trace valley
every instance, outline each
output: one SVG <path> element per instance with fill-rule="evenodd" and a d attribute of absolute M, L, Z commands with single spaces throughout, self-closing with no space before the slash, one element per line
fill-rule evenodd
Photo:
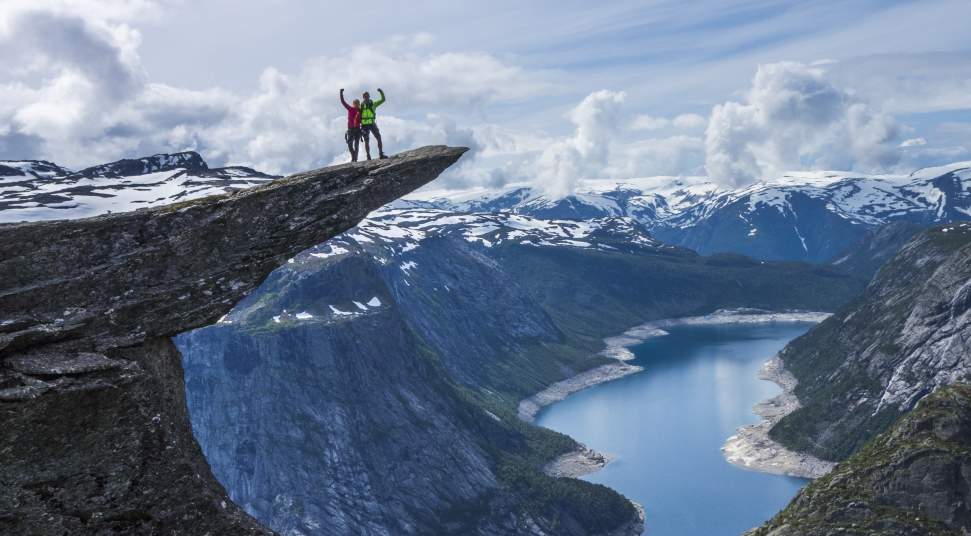
<path fill-rule="evenodd" d="M 728 465 L 720 450 L 723 442 L 741 425 L 753 422 L 752 405 L 778 391 L 777 387 L 754 376 L 759 366 L 789 341 L 809 329 L 812 323 L 767 322 L 676 326 L 631 348 L 635 358 L 629 363 L 643 368 L 639 373 L 580 392 L 539 412 L 536 423 L 568 435 L 613 459 L 601 470 L 583 479 L 611 486 L 645 507 L 648 531 L 659 536 L 693 535 L 732 536 L 758 525 L 777 513 L 807 481 L 803 479 L 759 473 Z"/>
<path fill-rule="evenodd" d="M 648 527 L 663 525 L 676 494 L 639 491 L 610 480 L 639 450 L 664 447 L 662 443 L 617 444 L 624 456 L 585 480 L 549 476 L 547 464 L 580 448 L 573 437 L 527 423 L 545 402 L 524 413 L 521 402 L 558 383 L 606 369 L 612 379 L 644 367 L 649 370 L 575 395 L 539 414 L 541 425 L 557 411 L 649 378 L 652 365 L 640 357 L 616 370 L 626 344 L 603 342 L 636 327 L 715 335 L 723 328 L 665 323 L 664 319 L 710 315 L 726 308 L 757 316 L 772 312 L 797 317 L 807 311 L 844 312 L 875 287 L 866 284 L 882 263 L 924 226 L 962 216 L 968 201 L 947 188 L 963 191 L 967 167 L 957 163 L 936 176 L 859 177 L 840 175 L 786 177 L 738 192 L 719 192 L 703 181 L 647 180 L 594 188 L 554 202 L 527 190 L 444 198 L 422 191 L 381 207 L 351 229 L 292 254 L 254 290 L 210 324 L 175 336 L 184 371 L 188 418 L 207 462 L 230 498 L 261 523 L 283 534 L 401 534 L 418 533 L 545 534 L 638 534 L 643 522 L 631 499 L 644 499 Z M 246 168 L 210 169 L 194 152 L 118 162 L 76 172 L 43 162 L 5 162 L 0 191 L 3 218 L 47 220 L 181 203 L 199 202 L 255 184 L 276 184 L 274 177 Z M 708 350 L 686 351 L 695 382 L 711 380 L 710 367 L 730 364 L 737 387 L 731 417 L 705 429 L 710 435 L 696 456 L 729 481 L 775 482 L 733 526 L 741 531 L 769 518 L 803 483 L 749 472 L 729 466 L 718 449 L 738 426 L 756 422 L 749 406 L 777 391 L 754 377 L 761 363 L 799 331 L 774 324 L 738 329 L 740 349 L 762 339 L 772 344 L 736 350 L 729 337 Z M 815 407 L 812 381 L 789 354 L 834 323 L 831 319 L 787 346 L 781 356 L 801 382 L 797 394 L 804 406 L 772 428 L 769 435 L 788 447 L 804 452 L 802 418 Z M 715 230 L 748 238 L 741 242 L 718 238 L 726 251 L 701 255 L 680 244 Z M 711 384 L 687 383 L 679 390 L 703 392 L 697 403 L 712 403 Z M 572 417 L 555 427 L 588 442 Z M 641 394 L 654 398 L 680 389 L 653 384 Z M 800 220 L 794 234 L 764 232 L 786 228 L 789 216 Z M 636 412 L 655 404 L 628 393 Z M 959 224 L 938 231 L 949 240 L 964 228 Z M 935 382 L 945 384 L 960 376 L 960 368 Z M 784 258 L 758 257 L 764 246 Z M 827 222 L 832 217 L 845 222 L 838 232 Z M 614 414 L 625 406 L 615 401 L 607 404 Z M 640 343 L 645 349 L 665 339 Z M 961 282 L 959 269 L 948 281 Z M 833 460 L 825 450 L 811 453 Z"/>

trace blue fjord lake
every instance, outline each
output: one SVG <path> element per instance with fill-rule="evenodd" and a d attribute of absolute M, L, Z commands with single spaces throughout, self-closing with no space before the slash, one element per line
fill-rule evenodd
<path fill-rule="evenodd" d="M 771 323 L 767 324 L 733 324 L 666 328 L 670 335 L 651 339 L 631 348 L 636 357 L 632 363 L 645 367 L 643 372 L 581 391 L 541 411 L 536 423 L 567 434 L 597 451 L 617 456 L 606 468 L 583 479 L 609 486 L 644 506 L 646 513 L 646 536 L 736 536 L 774 516 L 807 482 L 803 479 L 765 474 L 737 468 L 724 460 L 720 448 L 739 426 L 759 421 L 750 408 L 756 403 L 781 392 L 777 385 L 755 378 L 759 367 L 793 339 L 809 330 L 811 323 Z"/>

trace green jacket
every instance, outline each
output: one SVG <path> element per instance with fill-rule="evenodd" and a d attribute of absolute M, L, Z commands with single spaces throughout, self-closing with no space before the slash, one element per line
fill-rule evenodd
<path fill-rule="evenodd" d="M 381 98 L 376 101 L 369 100 L 361 103 L 361 125 L 374 125 L 376 118 L 376 108 L 385 102 L 385 96 L 383 92 L 380 92 Z"/>

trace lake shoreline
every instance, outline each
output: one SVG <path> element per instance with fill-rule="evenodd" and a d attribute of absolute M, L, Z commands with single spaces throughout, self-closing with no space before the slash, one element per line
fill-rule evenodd
<path fill-rule="evenodd" d="M 769 431 L 777 422 L 797 409 L 801 406 L 793 391 L 797 382 L 794 376 L 785 369 L 784 362 L 777 356 L 764 363 L 756 377 L 775 383 L 784 391 L 780 394 L 760 402 L 753 407 L 753 412 L 761 418 L 760 423 L 739 427 L 735 434 L 727 439 L 721 450 L 727 461 L 741 468 L 773 474 L 814 479 L 826 475 L 835 467 L 835 463 L 822 460 L 811 455 L 790 450 L 769 437 Z"/>
<path fill-rule="evenodd" d="M 573 393 L 643 371 L 643 367 L 626 363 L 635 357 L 629 348 L 650 339 L 669 334 L 664 328 L 693 325 L 752 324 L 779 322 L 822 322 L 830 313 L 800 311 L 789 311 L 777 312 L 753 309 L 722 309 L 707 315 L 656 320 L 633 327 L 618 335 L 604 338 L 605 348 L 598 354 L 616 361 L 596 367 L 555 383 L 519 402 L 518 417 L 525 422 L 534 423 L 536 415 L 545 407 L 563 400 Z M 544 469 L 549 474 L 553 470 L 557 476 L 578 478 L 598 471 L 614 458 L 600 453 L 582 445 L 580 449 L 562 455 L 548 464 Z M 751 462 L 745 468 L 772 473 L 771 467 L 782 447 L 773 447 L 763 441 L 755 428 L 736 443 L 746 455 L 738 459 L 763 460 L 759 463 Z M 763 421 L 750 427 L 757 427 L 768 421 L 754 408 Z M 724 447 L 723 452 L 730 463 L 741 465 L 729 459 Z M 765 440 L 769 429 L 774 422 L 764 429 Z M 741 435 L 737 433 L 730 440 Z"/>

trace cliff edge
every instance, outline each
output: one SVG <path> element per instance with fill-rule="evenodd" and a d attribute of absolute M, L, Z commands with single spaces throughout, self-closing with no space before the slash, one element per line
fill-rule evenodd
<path fill-rule="evenodd" d="M 433 180 L 467 150 L 440 146 L 417 149 L 383 160 L 337 166 L 294 175 L 246 190 L 165 206 L 86 219 L 0 225 L 0 424 L 3 428 L 0 450 L 0 532 L 41 534 L 88 533 L 257 534 L 270 533 L 231 502 L 212 475 L 188 425 L 180 355 L 168 337 L 215 322 L 277 267 L 298 252 L 353 227 L 371 211 Z"/>

